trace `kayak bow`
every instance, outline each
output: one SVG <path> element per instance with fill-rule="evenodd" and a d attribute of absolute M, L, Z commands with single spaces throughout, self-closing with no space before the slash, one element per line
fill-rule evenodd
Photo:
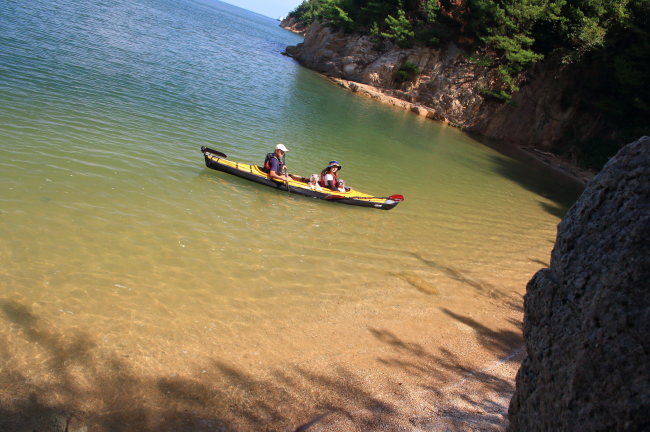
<path fill-rule="evenodd" d="M 269 178 L 260 166 L 230 161 L 224 153 L 205 147 L 201 147 L 207 167 L 213 169 L 233 175 L 291 193 L 314 198 L 328 200 L 345 204 L 389 210 L 405 199 L 402 195 L 392 195 L 388 197 L 376 197 L 351 189 L 345 192 L 333 191 L 326 188 L 319 189 L 310 187 L 308 179 L 300 176 L 293 176 L 287 181 Z"/>

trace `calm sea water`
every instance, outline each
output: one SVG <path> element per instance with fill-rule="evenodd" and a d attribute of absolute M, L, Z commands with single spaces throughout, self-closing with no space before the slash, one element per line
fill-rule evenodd
<path fill-rule="evenodd" d="M 500 299 L 520 301 L 527 279 L 548 261 L 557 222 L 578 193 L 547 172 L 523 164 L 478 143 L 457 130 L 352 95 L 281 54 L 286 46 L 299 43 L 302 38 L 278 27 L 278 22 L 213 0 L 12 1 L 0 2 L 0 296 L 6 314 L 0 313 L 0 335 L 24 354 L 26 364 L 42 361 L 21 332 L 20 310 L 62 333 L 81 331 L 106 350 L 135 351 L 143 358 L 157 354 L 160 365 L 182 352 L 160 347 L 181 346 L 197 354 L 224 346 L 233 357 L 254 347 L 271 357 L 279 348 L 260 342 L 270 333 L 284 333 L 289 346 L 295 328 L 307 320 L 337 327 L 353 322 L 354 313 L 395 314 L 395 304 L 407 308 L 457 308 L 467 314 L 494 314 Z M 280 141 L 288 147 L 289 171 L 304 175 L 319 172 L 330 159 L 339 160 L 347 183 L 363 191 L 379 195 L 404 194 L 407 200 L 390 212 L 353 207 L 292 196 L 206 169 L 199 148 L 203 144 L 227 153 L 234 160 L 258 163 Z M 452 328 L 453 319 L 442 315 L 439 330 Z M 295 342 L 304 353 L 319 344 Z"/>

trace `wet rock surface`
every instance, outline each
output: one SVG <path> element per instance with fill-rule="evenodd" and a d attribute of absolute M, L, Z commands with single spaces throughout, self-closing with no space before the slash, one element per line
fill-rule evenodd
<path fill-rule="evenodd" d="M 550 266 L 538 272 L 528 284 L 525 305 L 524 332 L 527 354 L 517 376 L 517 387 L 509 409 L 510 431 L 560 430 L 600 431 L 608 430 L 633 431 L 650 430 L 650 334 L 647 327 L 650 322 L 650 166 L 650 137 L 645 137 L 622 149 L 588 185 L 585 191 L 560 224 Z"/>

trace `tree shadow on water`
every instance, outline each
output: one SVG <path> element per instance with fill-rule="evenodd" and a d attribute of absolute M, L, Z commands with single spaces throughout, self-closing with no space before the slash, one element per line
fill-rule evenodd
<path fill-rule="evenodd" d="M 550 200 L 553 204 L 540 202 L 540 206 L 548 213 L 561 219 L 583 191 L 584 185 L 561 174 L 552 172 L 548 167 L 540 166 L 538 162 L 528 158 L 528 162 L 524 163 L 514 159 L 510 159 L 498 156 L 491 156 L 491 160 L 497 173 L 517 183 L 527 190 Z"/>
<path fill-rule="evenodd" d="M 227 427 L 219 418 L 206 418 L 181 409 L 179 404 L 171 404 L 159 397 L 151 398 L 157 385 L 165 387 L 165 380 L 138 376 L 131 373 L 129 365 L 116 355 L 99 353 L 96 345 L 87 334 L 81 332 L 73 335 L 63 334 L 41 319 L 27 307 L 17 301 L 5 300 L 0 303 L 0 317 L 19 329 L 25 340 L 31 343 L 46 360 L 48 370 L 45 379 L 35 380 L 30 375 L 29 365 L 15 365 L 10 360 L 13 354 L 7 346 L 2 354 L 5 366 L 0 372 L 0 388 L 11 389 L 11 397 L 7 398 L 2 392 L 0 408 L 0 430 L 15 431 L 64 432 L 81 431 L 90 426 L 90 430 L 111 431 L 154 430 L 169 431 L 190 425 L 205 425 L 190 430 L 219 430 L 212 426 Z M 189 380 L 181 380 L 177 383 L 180 387 L 193 389 L 193 395 L 209 394 L 206 389 Z M 204 395 L 192 403 L 202 404 Z M 84 409 L 89 404 L 97 408 L 92 410 Z M 168 398 L 173 401 L 173 394 Z"/>
<path fill-rule="evenodd" d="M 544 268 L 546 268 L 550 267 L 550 264 L 547 262 L 540 260 L 536 258 L 529 258 L 530 261 L 536 263 L 540 265 Z"/>
<path fill-rule="evenodd" d="M 441 308 L 441 311 L 450 317 L 473 329 L 479 342 L 484 348 L 501 356 L 506 355 L 516 347 L 523 345 L 523 337 L 521 333 L 508 330 L 494 330 L 487 327 L 472 318 L 455 313 L 445 308 Z M 517 321 L 516 325 L 521 325 Z"/>
<path fill-rule="evenodd" d="M 546 212 L 556 217 L 560 220 L 562 220 L 566 214 L 569 208 L 568 206 L 556 205 L 543 202 L 539 202 L 540 207 Z"/>
<path fill-rule="evenodd" d="M 507 408 L 514 389 L 513 379 L 493 371 L 498 365 L 479 370 L 472 369 L 455 354 L 443 348 L 434 353 L 417 344 L 406 342 L 390 331 L 370 328 L 370 331 L 377 339 L 393 348 L 391 356 L 378 359 L 381 363 L 412 374 L 419 380 L 421 389 L 430 395 L 430 406 L 435 415 L 416 415 L 409 418 L 411 424 L 423 430 L 467 431 L 501 431 L 505 429 Z M 453 318 L 462 320 L 466 324 L 475 326 L 479 330 L 478 338 L 505 362 L 513 361 L 517 363 L 522 352 L 520 345 L 521 340 L 516 338 L 508 331 L 496 332 L 452 313 Z"/>
<path fill-rule="evenodd" d="M 503 305 L 513 310 L 523 312 L 523 301 L 519 295 L 509 294 L 504 293 L 495 286 L 487 282 L 468 276 L 459 270 L 452 267 L 443 265 L 429 259 L 423 257 L 417 253 L 411 252 L 409 253 L 423 263 L 436 270 L 443 272 L 446 276 L 471 288 L 480 295 L 490 300 Z"/>
<path fill-rule="evenodd" d="M 100 348 L 87 333 L 79 332 L 70 334 L 60 331 L 25 305 L 15 300 L 0 300 L 0 323 L 10 326 L 13 340 L 21 339 L 20 345 L 36 352 L 47 370 L 43 372 L 33 371 L 31 359 L 21 361 L 17 344 L 4 343 L 0 348 L 0 430 L 25 432 L 138 431 L 301 431 L 394 431 L 417 430 L 424 423 L 434 425 L 441 419 L 414 415 L 410 404 L 414 393 L 422 392 L 433 401 L 450 395 L 450 390 L 440 391 L 442 383 L 466 375 L 483 381 L 490 389 L 510 391 L 507 381 L 486 371 L 473 371 L 464 366 L 462 360 L 449 351 L 430 352 L 421 345 L 400 339 L 398 335 L 383 329 L 369 329 L 370 333 L 388 349 L 378 363 L 395 369 L 395 374 L 368 374 L 372 364 L 364 371 L 334 363 L 327 370 L 296 364 L 286 364 L 259 374 L 249 373 L 244 365 L 232 365 L 214 357 L 206 370 L 183 376 L 135 373 L 131 365 L 117 353 Z M 502 351 L 508 347 L 502 336 L 467 318 L 448 312 L 449 316 L 475 328 L 478 337 Z M 476 411 L 487 412 L 490 402 L 487 398 L 473 397 L 464 402 L 469 408 L 458 409 L 456 417 L 474 412 L 460 427 L 446 425 L 446 430 L 462 430 L 473 421 L 478 421 Z M 407 390 L 400 380 L 405 377 L 419 385 Z M 0 342 L 8 342 L 7 337 L 0 335 Z"/>
<path fill-rule="evenodd" d="M 214 373 L 188 377 L 174 376 L 144 376 L 133 373 L 130 366 L 115 353 L 100 352 L 87 334 L 68 335 L 58 331 L 21 303 L 9 300 L 0 302 L 0 317 L 19 332 L 24 340 L 44 358 L 51 373 L 33 378 L 29 363 L 17 365 L 10 344 L 4 344 L 0 352 L 4 364 L 0 374 L 0 430 L 15 431 L 69 432 L 86 430 L 107 431 L 276 431 L 307 430 L 314 424 L 347 422 L 360 430 L 371 430 L 380 417 L 390 425 L 393 410 L 365 390 L 360 380 L 354 373 L 341 368 L 333 374 L 317 374 L 296 367 L 273 371 L 270 379 L 256 379 L 239 368 L 224 363 L 217 359 L 213 361 Z M 351 409 L 358 411 L 355 415 L 347 414 Z"/>

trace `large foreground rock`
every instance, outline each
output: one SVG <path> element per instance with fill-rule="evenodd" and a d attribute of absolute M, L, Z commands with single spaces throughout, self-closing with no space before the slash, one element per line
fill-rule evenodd
<path fill-rule="evenodd" d="M 558 233 L 549 268 L 539 271 L 528 284 L 525 304 L 524 333 L 528 355 L 518 373 L 516 390 L 509 409 L 510 431 L 650 431 L 650 137 L 645 137 L 622 149 L 589 184 L 583 194 L 558 227 Z"/>

